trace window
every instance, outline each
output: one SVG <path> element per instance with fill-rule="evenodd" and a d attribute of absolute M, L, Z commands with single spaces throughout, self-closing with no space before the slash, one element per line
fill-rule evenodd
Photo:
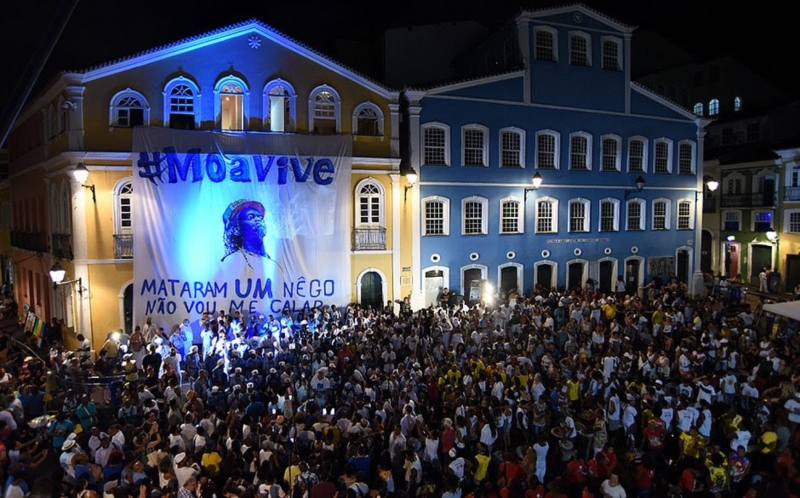
<path fill-rule="evenodd" d="M 760 122 L 755 122 L 753 123 L 748 123 L 746 127 L 746 140 L 749 142 L 759 141 L 760 137 Z"/>
<path fill-rule="evenodd" d="M 788 233 L 800 233 L 800 211 L 787 211 L 787 223 L 785 224 Z"/>
<path fill-rule="evenodd" d="M 607 135 L 602 137 L 602 158 L 601 170 L 606 172 L 611 171 L 620 171 L 621 157 L 621 138 L 614 135 Z"/>
<path fill-rule="evenodd" d="M 449 207 L 450 203 L 449 199 L 437 196 L 423 199 L 424 224 L 423 228 L 425 236 L 449 235 Z"/>
<path fill-rule="evenodd" d="M 241 131 L 245 130 L 247 122 L 247 117 L 244 110 L 249 109 L 249 89 L 244 81 L 237 77 L 233 76 L 228 76 L 219 80 L 216 84 L 214 89 L 215 99 L 215 117 L 216 125 L 220 130 L 237 131 Z"/>
<path fill-rule="evenodd" d="M 570 34 L 570 64 L 578 66 L 591 66 L 590 53 L 590 39 L 588 35 L 583 33 L 575 32 Z"/>
<path fill-rule="evenodd" d="M 735 174 L 728 177 L 725 181 L 725 185 L 724 194 L 743 194 L 743 177 L 739 174 Z"/>
<path fill-rule="evenodd" d="M 677 204 L 677 230 L 690 230 L 694 228 L 692 212 L 693 214 L 693 204 L 690 200 L 679 200 Z"/>
<path fill-rule="evenodd" d="M 141 126 L 149 124 L 149 106 L 143 95 L 129 88 L 116 94 L 111 100 L 109 114 L 109 126 L 116 127 L 128 127 Z"/>
<path fill-rule="evenodd" d="M 133 234 L 133 213 L 132 211 L 133 201 L 132 178 L 126 178 L 117 183 L 114 189 L 114 195 L 115 199 L 114 206 L 114 235 Z"/>
<path fill-rule="evenodd" d="M 516 234 L 523 233 L 522 202 L 518 199 L 510 198 L 506 198 L 500 200 L 500 234 Z"/>
<path fill-rule="evenodd" d="M 680 174 L 693 174 L 695 170 L 695 165 L 694 161 L 695 155 L 695 144 L 691 141 L 686 140 L 679 143 L 678 172 Z"/>
<path fill-rule="evenodd" d="M 591 135 L 584 132 L 578 132 L 570 135 L 570 170 L 591 170 Z"/>
<path fill-rule="evenodd" d="M 313 133 L 320 134 L 335 134 L 340 133 L 340 98 L 338 93 L 331 87 L 327 85 L 322 85 L 312 90 L 309 99 L 309 128 Z"/>
<path fill-rule="evenodd" d="M 264 108 L 263 115 L 265 120 L 264 127 L 265 130 L 278 133 L 292 132 L 295 130 L 296 108 L 296 93 L 293 87 L 287 82 L 281 79 L 277 79 L 270 82 L 265 86 L 263 94 L 264 100 Z"/>
<path fill-rule="evenodd" d="M 619 200 L 615 199 L 605 199 L 600 201 L 600 208 L 599 231 L 604 232 L 611 232 L 619 230 Z"/>
<path fill-rule="evenodd" d="M 671 173 L 671 141 L 664 139 L 659 139 L 655 141 L 654 154 L 654 173 L 665 174 Z"/>
<path fill-rule="evenodd" d="M 757 232 L 768 232 L 773 225 L 773 213 L 770 211 L 755 211 L 753 214 L 753 226 L 752 231 Z"/>
<path fill-rule="evenodd" d="M 741 230 L 741 211 L 728 211 L 724 212 L 723 217 L 723 221 L 724 231 L 728 232 L 737 231 L 737 232 Z"/>
<path fill-rule="evenodd" d="M 383 190 L 380 184 L 376 181 L 372 179 L 367 179 L 359 183 L 356 190 L 357 193 L 356 204 L 358 210 L 356 221 L 356 226 L 365 227 L 382 227 L 384 223 L 383 205 L 384 201 Z"/>
<path fill-rule="evenodd" d="M 189 80 L 183 77 L 179 77 L 166 84 L 164 92 L 164 126 L 175 129 L 192 129 L 199 128 L 200 124 L 200 110 L 199 87 Z"/>
<path fill-rule="evenodd" d="M 536 204 L 536 233 L 555 233 L 558 231 L 557 224 L 557 200 L 548 198 L 540 198 Z"/>
<path fill-rule="evenodd" d="M 711 99 L 709 102 L 708 110 L 709 114 L 709 116 L 717 115 L 719 112 L 719 100 L 717 99 Z"/>
<path fill-rule="evenodd" d="M 558 169 L 558 163 L 559 133 L 552 131 L 538 131 L 536 137 L 536 167 L 540 169 Z"/>
<path fill-rule="evenodd" d="M 619 39 L 606 37 L 603 37 L 602 42 L 602 68 L 608 70 L 617 71 L 621 71 L 622 69 L 620 62 L 620 47 L 621 43 Z"/>
<path fill-rule="evenodd" d="M 628 172 L 645 173 L 645 166 L 647 163 L 647 140 L 641 137 L 633 137 L 629 139 L 628 146 Z"/>
<path fill-rule="evenodd" d="M 540 61 L 557 62 L 556 35 L 555 29 L 539 26 L 535 28 L 535 59 Z"/>
<path fill-rule="evenodd" d="M 569 201 L 569 232 L 589 232 L 590 201 L 586 199 L 574 199 Z"/>
<path fill-rule="evenodd" d="M 59 96 L 56 107 L 55 111 L 57 114 L 57 129 L 56 134 L 60 134 L 65 132 L 67 128 L 68 110 L 74 106 L 73 104 L 67 102 L 63 97 L 64 96 Z"/>
<path fill-rule="evenodd" d="M 742 101 L 741 97 L 737 96 L 734 99 L 734 111 L 737 112 L 741 111 L 742 107 Z"/>
<path fill-rule="evenodd" d="M 479 125 L 467 125 L 462 128 L 462 160 L 464 166 L 488 166 L 488 129 Z"/>
<path fill-rule="evenodd" d="M 422 125 L 423 133 L 423 165 L 449 165 L 449 152 L 450 148 L 449 143 L 449 126 L 436 123 Z"/>
<path fill-rule="evenodd" d="M 702 102 L 699 102 L 694 104 L 694 114 L 698 116 L 703 116 L 704 112 L 704 106 Z"/>
<path fill-rule="evenodd" d="M 488 203 L 488 199 L 476 196 L 462 199 L 462 235 L 482 235 L 487 233 Z"/>
<path fill-rule="evenodd" d="M 657 199 L 653 201 L 652 230 L 669 230 L 669 217 L 670 201 L 666 199 Z"/>
<path fill-rule="evenodd" d="M 353 115 L 353 129 L 355 134 L 362 136 L 383 136 L 384 120 L 382 111 L 376 104 L 369 102 L 365 102 L 356 106 Z"/>
<path fill-rule="evenodd" d="M 506 128 L 500 130 L 500 166 L 503 168 L 520 168 L 524 167 L 525 146 L 525 135 L 524 131 L 516 128 Z"/>

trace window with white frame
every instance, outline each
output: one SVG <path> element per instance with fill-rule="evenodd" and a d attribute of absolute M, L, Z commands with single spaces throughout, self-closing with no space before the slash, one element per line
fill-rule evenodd
<path fill-rule="evenodd" d="M 647 140 L 641 137 L 633 137 L 629 139 L 628 146 L 628 172 L 645 173 L 646 171 L 645 167 L 647 163 Z"/>
<path fill-rule="evenodd" d="M 800 210 L 791 210 L 786 212 L 786 221 L 785 225 L 787 233 L 800 233 Z"/>
<path fill-rule="evenodd" d="M 737 96 L 734 99 L 734 111 L 737 112 L 741 111 L 742 107 L 742 101 L 741 97 Z"/>
<path fill-rule="evenodd" d="M 708 111 L 710 116 L 717 115 L 719 112 L 719 100 L 717 99 L 710 99 L 708 107 Z"/>
<path fill-rule="evenodd" d="M 449 127 L 441 124 L 426 124 L 422 126 L 423 136 L 423 165 L 449 165 L 450 136 Z"/>
<path fill-rule="evenodd" d="M 503 168 L 520 168 L 524 167 L 524 131 L 516 128 L 505 128 L 500 130 L 500 166 Z"/>
<path fill-rule="evenodd" d="M 695 164 L 694 160 L 695 156 L 695 145 L 693 141 L 684 140 L 679 143 L 678 172 L 680 174 L 693 174 L 695 170 Z"/>
<path fill-rule="evenodd" d="M 535 28 L 534 38 L 535 48 L 535 59 L 540 61 L 557 62 L 556 31 L 551 28 L 540 26 Z"/>
<path fill-rule="evenodd" d="M 423 235 L 428 236 L 444 236 L 449 235 L 449 229 L 450 203 L 449 199 L 438 196 L 433 196 L 422 200 L 424 218 Z"/>
<path fill-rule="evenodd" d="M 121 181 L 115 186 L 114 193 L 115 201 L 114 206 L 115 210 L 114 215 L 114 230 L 115 235 L 126 234 L 133 234 L 133 201 L 133 181 L 129 178 Z"/>
<path fill-rule="evenodd" d="M 667 199 L 657 199 L 653 201 L 652 216 L 652 230 L 668 230 L 670 226 L 670 201 Z"/>
<path fill-rule="evenodd" d="M 677 217 L 676 224 L 678 230 L 688 230 L 693 229 L 694 225 L 693 220 L 693 203 L 689 200 L 684 199 L 677 202 Z"/>
<path fill-rule="evenodd" d="M 179 77 L 166 84 L 164 91 L 164 120 L 165 126 L 174 129 L 194 129 L 199 127 L 200 117 L 200 107 L 199 88 L 189 79 L 183 77 Z"/>
<path fill-rule="evenodd" d="M 112 97 L 109 110 L 109 126 L 116 127 L 128 127 L 141 126 L 149 124 L 149 104 L 142 94 L 129 88 L 118 93 Z"/>
<path fill-rule="evenodd" d="M 293 87 L 287 82 L 281 79 L 277 79 L 269 82 L 265 87 L 263 92 L 264 102 L 264 114 L 265 121 L 264 126 L 265 130 L 272 132 L 281 133 L 291 132 L 295 130 L 296 108 L 296 93 Z"/>
<path fill-rule="evenodd" d="M 619 200 L 610 198 L 608 199 L 604 199 L 600 201 L 600 208 L 599 231 L 604 232 L 611 232 L 619 230 Z"/>
<path fill-rule="evenodd" d="M 723 212 L 723 226 L 724 231 L 728 232 L 735 231 L 737 232 L 741 230 L 741 219 L 742 213 L 738 210 L 731 210 Z"/>
<path fill-rule="evenodd" d="M 462 128 L 462 160 L 464 166 L 475 166 L 484 167 L 488 165 L 488 129 L 479 125 L 467 125 Z"/>
<path fill-rule="evenodd" d="M 655 141 L 654 152 L 654 173 L 665 174 L 671 173 L 671 142 L 666 139 L 658 139 Z"/>
<path fill-rule="evenodd" d="M 695 115 L 699 116 L 703 116 L 704 112 L 704 106 L 702 102 L 698 102 L 696 103 L 695 103 L 693 111 Z"/>
<path fill-rule="evenodd" d="M 590 38 L 586 33 L 574 32 L 570 34 L 570 64 L 578 66 L 591 66 L 590 52 Z"/>
<path fill-rule="evenodd" d="M 383 136 L 384 120 L 382 111 L 377 105 L 371 102 L 365 102 L 356 106 L 353 115 L 353 129 L 355 134 L 362 136 Z"/>
<path fill-rule="evenodd" d="M 742 194 L 743 190 L 744 178 L 739 173 L 734 173 L 725 179 L 724 188 L 724 194 Z"/>
<path fill-rule="evenodd" d="M 590 201 L 586 199 L 573 199 L 569 201 L 569 232 L 589 232 L 590 216 Z"/>
<path fill-rule="evenodd" d="M 766 232 L 770 230 L 773 226 L 773 211 L 754 211 L 752 218 L 752 232 Z"/>
<path fill-rule="evenodd" d="M 245 112 L 248 108 L 249 90 L 244 81 L 237 77 L 233 76 L 228 76 L 219 80 L 215 86 L 214 93 L 216 94 L 215 105 L 215 113 L 217 117 L 217 123 L 220 129 L 232 131 L 244 131 L 248 120 Z"/>
<path fill-rule="evenodd" d="M 591 135 L 584 132 L 577 132 L 570 135 L 570 170 L 591 170 Z"/>
<path fill-rule="evenodd" d="M 621 71 L 622 69 L 620 61 L 621 45 L 621 41 L 616 38 L 604 37 L 602 40 L 602 68 L 608 70 L 617 71 Z"/>
<path fill-rule="evenodd" d="M 632 199 L 626 202 L 626 231 L 641 231 L 645 229 L 645 201 L 642 199 Z"/>
<path fill-rule="evenodd" d="M 522 203 L 519 199 L 509 198 L 505 198 L 500 201 L 500 234 L 516 234 L 523 233 L 523 216 Z"/>
<path fill-rule="evenodd" d="M 554 233 L 558 232 L 557 221 L 558 205 L 557 200 L 549 198 L 542 198 L 536 201 L 536 233 Z"/>
<path fill-rule="evenodd" d="M 462 235 L 482 235 L 487 233 L 488 217 L 488 199 L 481 197 L 473 196 L 468 198 L 462 199 Z"/>
<path fill-rule="evenodd" d="M 322 85 L 312 90 L 309 99 L 309 127 L 312 132 L 316 134 L 335 134 L 340 132 L 340 98 L 338 92 L 328 85 Z"/>
<path fill-rule="evenodd" d="M 384 210 L 383 206 L 384 200 L 383 191 L 379 183 L 371 179 L 361 182 L 357 188 L 357 196 L 356 203 L 358 210 L 356 225 L 362 227 L 380 227 L 384 226 Z"/>
<path fill-rule="evenodd" d="M 559 133 L 552 131 L 539 131 L 536 135 L 536 167 L 539 169 L 558 169 L 559 139 Z"/>
<path fill-rule="evenodd" d="M 601 146 L 602 144 L 601 170 L 607 172 L 616 171 L 620 171 L 621 157 L 621 138 L 615 135 L 606 135 L 602 137 Z"/>

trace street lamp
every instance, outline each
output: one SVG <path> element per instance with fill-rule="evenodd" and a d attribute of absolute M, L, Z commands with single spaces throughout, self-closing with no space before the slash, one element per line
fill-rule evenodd
<path fill-rule="evenodd" d="M 642 191 L 645 185 L 645 180 L 642 176 L 638 176 L 635 181 L 635 189 L 626 189 L 624 197 L 627 200 L 629 196 L 633 193 L 637 193 Z"/>
<path fill-rule="evenodd" d="M 73 280 L 64 281 L 66 274 L 66 270 L 61 263 L 57 261 L 51 268 L 49 272 L 51 279 L 53 282 L 55 287 L 62 285 L 66 285 L 74 283 L 77 283 L 76 290 L 79 295 L 82 295 L 84 288 L 82 285 L 82 278 L 78 278 Z"/>
<path fill-rule="evenodd" d="M 404 201 L 407 200 L 407 195 L 409 190 L 414 187 L 417 180 L 417 175 L 413 167 L 407 171 L 405 175 L 407 183 L 405 187 L 404 196 Z"/>
<path fill-rule="evenodd" d="M 731 251 L 732 244 L 735 239 L 735 235 L 728 235 L 726 239 L 725 248 L 725 273 L 728 278 L 731 278 L 730 271 L 732 262 Z"/>
<path fill-rule="evenodd" d="M 538 190 L 542 183 L 543 179 L 539 172 L 536 172 L 533 176 L 531 180 L 532 187 L 525 187 L 524 192 L 524 199 L 526 202 L 527 198 L 528 192 L 534 190 Z"/>
<path fill-rule="evenodd" d="M 86 185 L 89 175 L 89 171 L 87 167 L 82 163 L 78 163 L 78 164 L 72 173 L 74 178 L 82 187 L 87 188 L 91 190 L 93 202 L 96 203 L 95 185 Z"/>
<path fill-rule="evenodd" d="M 779 233 L 772 227 L 770 227 L 766 234 L 767 239 L 772 243 L 776 245 L 776 250 L 777 256 L 775 259 L 775 267 L 774 271 L 777 272 L 779 271 L 780 253 L 780 240 Z"/>

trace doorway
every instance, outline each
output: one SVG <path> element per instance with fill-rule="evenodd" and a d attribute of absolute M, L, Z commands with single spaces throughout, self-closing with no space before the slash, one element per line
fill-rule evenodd
<path fill-rule="evenodd" d="M 766 245 L 752 245 L 751 248 L 750 283 L 757 286 L 759 282 L 758 276 L 762 269 L 762 268 L 771 267 L 772 263 L 772 246 Z"/>
<path fill-rule="evenodd" d="M 732 278 L 741 273 L 740 266 L 740 258 L 741 246 L 737 243 L 723 243 L 723 266 L 722 273 L 726 275 L 728 278 Z"/>
<path fill-rule="evenodd" d="M 794 292 L 794 288 L 800 283 L 800 255 L 786 254 L 785 277 L 786 286 L 785 291 L 787 292 Z"/>
<path fill-rule="evenodd" d="M 131 334 L 133 330 L 133 284 L 129 284 L 125 289 L 123 295 L 123 305 L 124 327 L 125 333 Z"/>
<path fill-rule="evenodd" d="M 569 290 L 577 288 L 582 290 L 583 283 L 584 263 L 580 262 L 573 262 L 568 265 L 567 285 L 567 289 Z"/>
<path fill-rule="evenodd" d="M 536 268 L 535 285 L 540 287 L 549 293 L 552 289 L 553 285 L 553 279 L 554 265 L 550 264 L 539 264 Z"/>
<path fill-rule="evenodd" d="M 638 290 L 641 284 L 640 279 L 641 260 L 637 258 L 635 259 L 628 259 L 625 263 L 625 280 L 626 294 L 631 295 L 638 295 Z"/>
<path fill-rule="evenodd" d="M 437 299 L 439 295 L 445 287 L 444 278 L 444 272 L 440 269 L 436 269 L 434 270 L 429 270 L 424 273 L 424 300 L 426 307 L 439 305 Z"/>
<path fill-rule="evenodd" d="M 689 251 L 680 248 L 677 252 L 677 262 L 676 275 L 679 280 L 680 281 L 687 284 L 691 284 L 689 272 Z"/>
<path fill-rule="evenodd" d="M 366 309 L 370 307 L 377 310 L 383 309 L 382 308 L 384 301 L 382 290 L 383 284 L 381 276 L 377 272 L 369 271 L 363 275 L 360 282 L 361 286 L 361 306 Z"/>
<path fill-rule="evenodd" d="M 606 294 L 611 294 L 615 280 L 614 273 L 614 262 L 606 260 L 607 261 L 601 261 L 599 267 L 599 291 Z"/>
<path fill-rule="evenodd" d="M 701 236 L 701 252 L 700 267 L 702 272 L 707 273 L 713 273 L 712 268 L 712 257 L 713 237 L 711 233 L 703 229 Z"/>
<path fill-rule="evenodd" d="M 464 297 L 467 304 L 471 305 L 480 301 L 483 275 L 480 268 L 471 268 L 463 271 L 463 279 L 464 287 L 462 290 L 462 294 Z"/>
<path fill-rule="evenodd" d="M 510 291 L 516 289 L 519 293 L 518 270 L 517 266 L 507 266 L 500 269 L 500 290 L 504 295 L 508 295 Z"/>

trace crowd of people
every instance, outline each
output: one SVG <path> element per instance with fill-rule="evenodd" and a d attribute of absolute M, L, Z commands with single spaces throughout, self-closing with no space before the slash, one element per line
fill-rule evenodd
<path fill-rule="evenodd" d="M 38 466 L 55 458 L 63 475 L 57 492 L 70 497 L 279 497 L 341 498 L 390 497 L 501 498 L 796 497 L 800 492 L 796 461 L 800 440 L 800 375 L 796 372 L 799 340 L 793 325 L 757 324 L 753 309 L 717 291 L 702 299 L 689 299 L 685 284 L 673 278 L 655 279 L 633 296 L 620 289 L 605 294 L 597 289 L 551 290 L 538 287 L 528 295 L 512 291 L 492 305 L 443 298 L 437 306 L 412 311 L 407 300 L 377 309 L 331 306 L 280 315 L 203 314 L 199 335 L 186 319 L 165 332 L 147 319 L 131 333 L 111 336 L 99 352 L 65 351 L 56 341 L 44 361 L 22 354 L 12 355 L 0 375 L 6 409 L 0 413 L 0 459 L 7 498 L 25 497 Z M 97 376 L 111 378 L 109 403 L 97 403 L 85 379 Z"/>

